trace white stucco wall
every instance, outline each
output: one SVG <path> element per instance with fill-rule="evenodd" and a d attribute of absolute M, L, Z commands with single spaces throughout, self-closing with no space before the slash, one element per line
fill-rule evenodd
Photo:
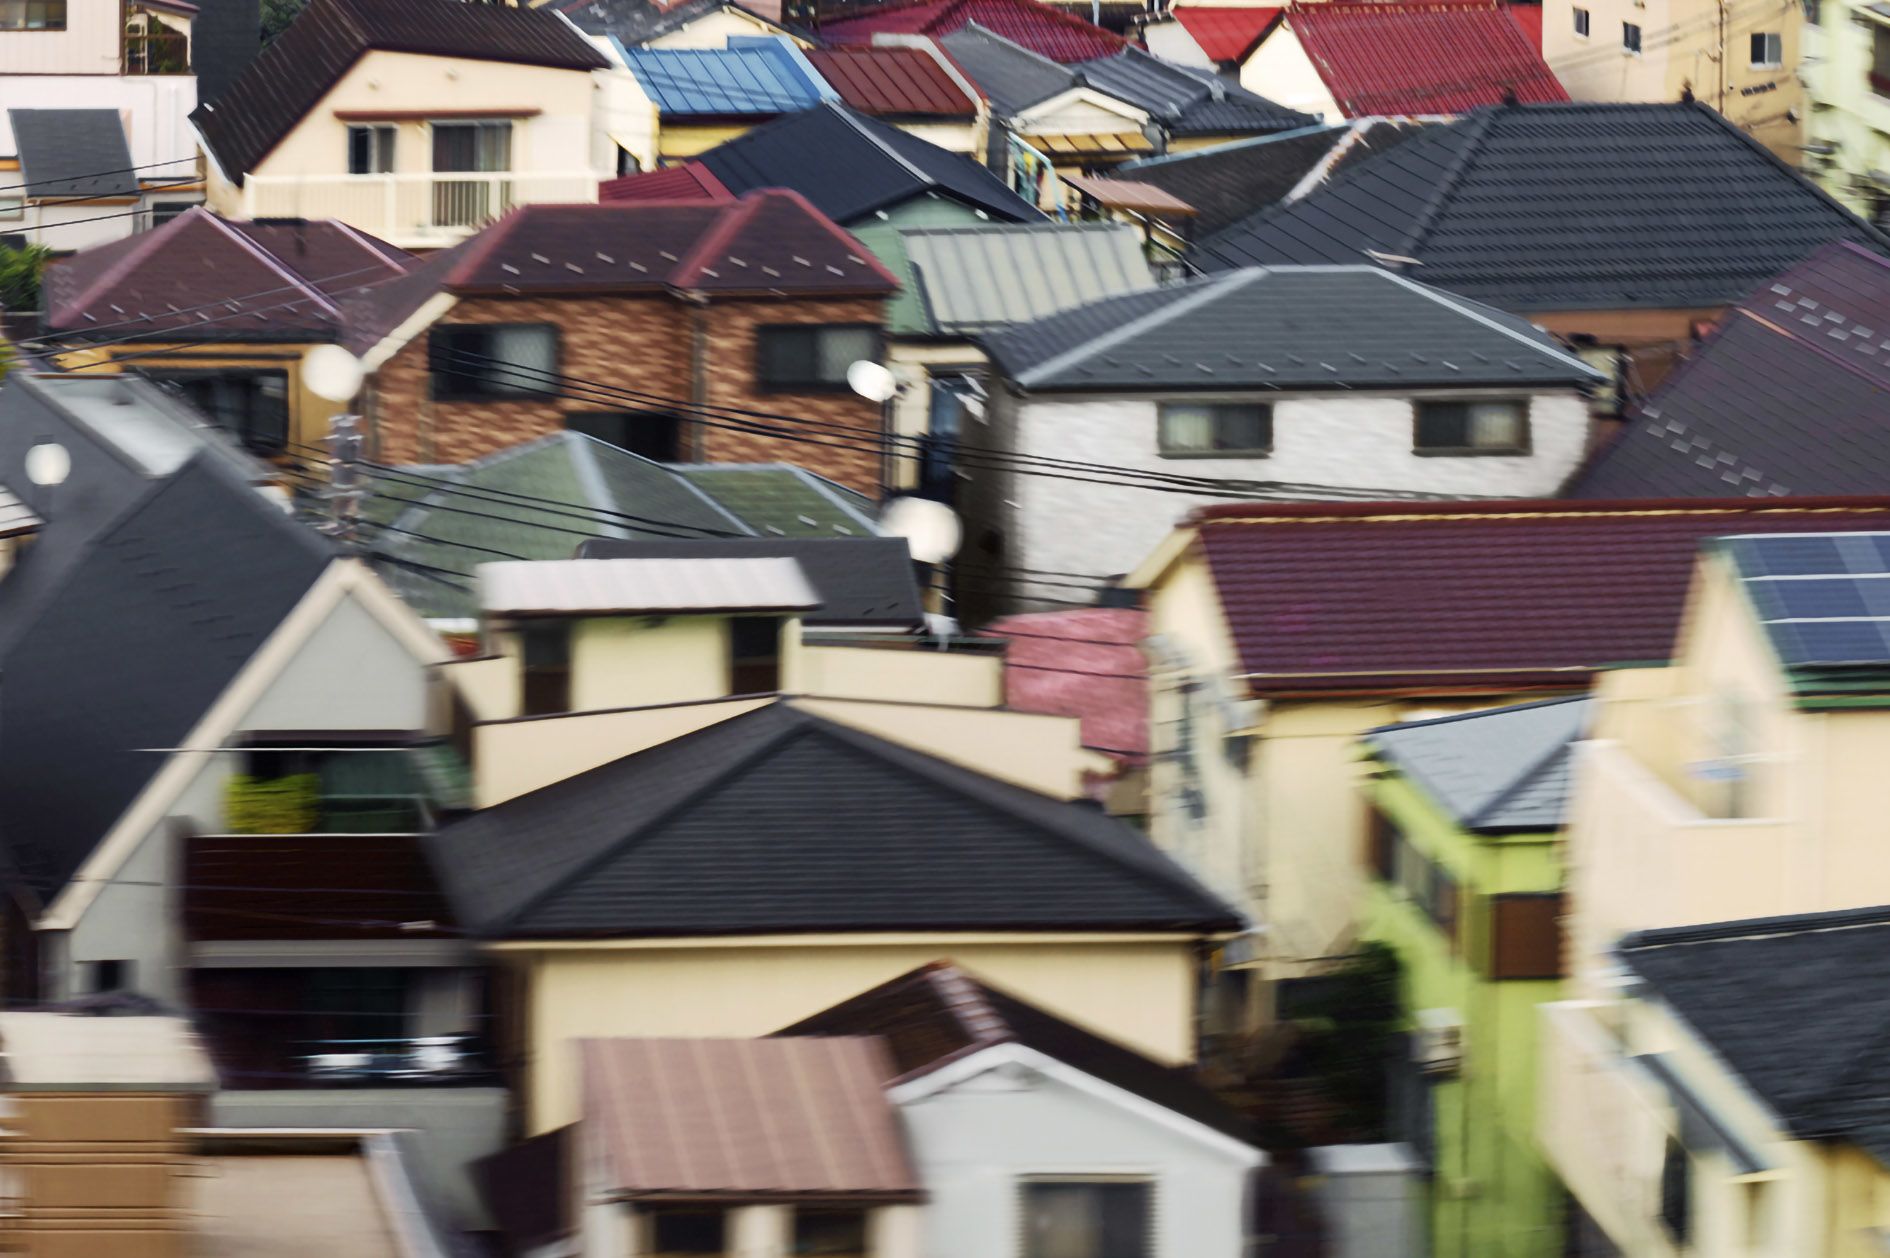
<path fill-rule="evenodd" d="M 997 408 L 995 440 L 1022 453 L 1182 476 L 1271 481 L 1481 497 L 1551 497 L 1576 467 L 1586 447 L 1590 419 L 1583 397 L 1571 390 L 1530 396 L 1531 452 L 1525 455 L 1427 456 L 1413 453 L 1413 405 L 1409 397 L 1358 393 L 1273 397 L 1273 450 L 1270 456 L 1237 458 L 1163 458 L 1157 450 L 1157 400 L 1120 398 L 1004 397 Z M 1197 506 L 1224 500 L 1139 488 L 1033 476 L 1009 487 L 1004 563 L 1033 569 L 1101 576 L 1126 572 L 1142 560 L 1180 518 Z M 1466 391 L 1440 397 L 1463 398 L 1479 395 Z"/>
<path fill-rule="evenodd" d="M 142 167 L 178 159 L 175 168 L 139 171 L 142 178 L 161 178 L 193 173 L 196 155 L 196 135 L 187 118 L 196 105 L 196 78 L 191 75 L 161 76 L 121 76 L 113 74 L 0 74 L 0 152 L 11 156 L 17 152 L 6 110 L 18 108 L 61 109 L 114 109 L 123 119 L 133 164 Z"/>
<path fill-rule="evenodd" d="M 1292 27 L 1290 14 L 1262 43 L 1240 68 L 1239 84 L 1284 106 L 1320 117 L 1329 122 L 1343 121 L 1344 115 Z"/>
<path fill-rule="evenodd" d="M 1205 1141 L 1141 1110 L 1113 1103 L 1027 1068 L 1005 1064 L 915 1100 L 895 1088 L 916 1166 L 930 1196 L 924 1218 L 927 1258 L 1011 1258 L 1021 1255 L 1020 1182 L 1025 1177 L 1123 1176 L 1153 1180 L 1151 1258 L 1238 1258 L 1246 1252 L 1243 1221 L 1248 1180 L 1261 1155 L 1220 1140 Z M 1204 1130 L 1187 1123 L 1189 1133 Z"/>
<path fill-rule="evenodd" d="M 1179 21 L 1170 16 L 1167 20 L 1151 21 L 1144 26 L 1144 35 L 1149 51 L 1158 57 L 1181 64 L 1212 70 L 1218 69 L 1217 64 L 1203 52 L 1199 44 Z"/>

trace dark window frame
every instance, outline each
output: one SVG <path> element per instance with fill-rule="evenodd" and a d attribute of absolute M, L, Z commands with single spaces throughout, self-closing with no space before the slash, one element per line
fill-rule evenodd
<path fill-rule="evenodd" d="M 729 695 L 777 694 L 780 689 L 782 620 L 776 617 L 758 616 L 730 617 L 728 624 Z M 768 638 L 766 645 L 770 650 L 759 650 L 764 633 Z"/>
<path fill-rule="evenodd" d="M 761 324 L 755 329 L 754 376 L 756 391 L 763 394 L 813 393 L 852 393 L 844 371 L 835 380 L 815 376 L 777 379 L 770 371 L 770 339 L 788 335 L 813 337 L 814 341 L 806 353 L 807 362 L 818 364 L 818 340 L 824 335 L 842 333 L 866 333 L 870 340 L 869 351 L 861 357 L 873 361 L 879 361 L 884 355 L 884 329 L 878 324 L 861 322 L 843 323 L 811 323 Z"/>
<path fill-rule="evenodd" d="M 1526 397 L 1468 397 L 1415 400 L 1412 405 L 1412 453 L 1419 457 L 1529 457 L 1533 455 L 1533 427 L 1530 400 Z M 1425 444 L 1424 437 L 1427 410 L 1434 413 L 1438 408 L 1452 407 L 1465 408 L 1466 439 L 1468 435 L 1468 408 L 1475 405 L 1501 403 L 1517 407 L 1520 419 L 1520 443 L 1513 446 L 1492 446 Z"/>
<path fill-rule="evenodd" d="M 69 0 L 0 0 L 0 32 L 17 33 L 62 32 L 68 30 L 69 14 Z M 38 24 L 32 22 L 31 15 L 36 8 L 49 15 L 57 12 L 57 19 L 53 20 L 49 17 Z M 11 12 L 18 12 L 21 16 L 15 21 L 6 16 Z"/>
<path fill-rule="evenodd" d="M 661 1258 L 668 1255 L 692 1254 L 719 1255 L 727 1252 L 730 1228 L 727 1209 L 711 1206 L 659 1205 L 646 1208 L 650 1221 L 649 1234 L 651 1246 L 650 1253 Z M 715 1229 L 719 1234 L 717 1239 L 690 1242 L 712 1246 L 708 1248 L 674 1248 L 674 1238 L 664 1240 L 664 1220 L 672 1220 L 679 1224 L 707 1225 L 712 1217 L 715 1221 Z"/>
<path fill-rule="evenodd" d="M 523 380 L 497 388 L 469 388 L 464 385 L 454 386 L 446 382 L 473 380 L 469 368 L 456 366 L 447 355 L 472 353 L 477 357 L 498 358 L 496 353 L 470 351 L 456 347 L 442 347 L 439 342 L 479 334 L 489 337 L 501 331 L 540 330 L 550 332 L 552 348 L 550 374 L 558 374 L 562 364 L 562 329 L 557 323 L 521 321 L 497 323 L 443 323 L 434 325 L 428 332 L 427 353 L 430 399 L 437 402 L 531 402 L 554 398 L 561 392 L 555 381 L 539 387 Z"/>
<path fill-rule="evenodd" d="M 1152 1258 L 1156 1255 L 1155 1225 L 1159 1209 L 1157 1180 L 1151 1176 L 1124 1175 L 1120 1176 L 1045 1173 L 1022 1176 L 1018 1181 L 1018 1251 L 1022 1258 L 1040 1258 L 1043 1251 L 1034 1245 L 1031 1197 L 1034 1190 L 1050 1189 L 1065 1190 L 1078 1187 L 1109 1188 L 1135 1188 L 1140 1194 L 1141 1235 L 1132 1250 L 1121 1243 L 1126 1239 L 1120 1232 L 1105 1234 L 1105 1224 L 1099 1222 L 1097 1230 L 1103 1237 L 1105 1248 L 1099 1251 L 1096 1258 Z M 1107 1220 L 1109 1212 L 1106 1204 L 1098 1201 L 1099 1219 Z"/>
<path fill-rule="evenodd" d="M 1642 51 L 1643 30 L 1641 24 L 1623 22 L 1622 45 L 1624 51 L 1634 55 L 1641 55 Z"/>
<path fill-rule="evenodd" d="M 571 618 L 550 617 L 519 622 L 517 629 L 519 642 L 521 716 L 536 716 L 562 714 L 571 711 L 570 700 L 572 673 L 572 641 L 574 626 Z"/>
<path fill-rule="evenodd" d="M 1193 401 L 1174 400 L 1157 402 L 1157 454 L 1164 459 L 1269 458 L 1275 448 L 1274 407 L 1270 402 L 1221 400 L 1213 401 Z M 1258 418 L 1264 427 L 1266 440 L 1263 446 L 1233 446 L 1204 449 L 1179 448 L 1170 445 L 1168 429 L 1171 408 L 1184 408 L 1210 410 L 1217 441 L 1222 421 L 1236 417 L 1244 419 Z M 1238 417 L 1230 412 L 1242 412 Z"/>
<path fill-rule="evenodd" d="M 1574 7 L 1572 11 L 1574 32 L 1578 37 L 1587 38 L 1591 36 L 1591 14 L 1589 9 L 1582 7 Z"/>
<path fill-rule="evenodd" d="M 869 1210 L 863 1206 L 808 1206 L 795 1208 L 792 1223 L 792 1240 L 790 1252 L 796 1255 L 809 1255 L 815 1258 L 867 1258 L 873 1251 Z M 819 1237 L 809 1225 L 817 1221 L 825 1223 L 842 1222 L 850 1232 L 857 1232 L 858 1243 L 848 1248 L 812 1247 L 817 1239 L 831 1239 Z"/>
<path fill-rule="evenodd" d="M 142 368 L 140 373 L 159 383 L 177 386 L 177 391 L 215 422 L 224 417 L 195 396 L 189 385 L 220 382 L 231 383 L 273 380 L 281 387 L 280 410 L 281 430 L 279 439 L 255 426 L 253 409 L 243 417 L 242 427 L 230 427 L 218 421 L 218 426 L 238 439 L 247 450 L 274 455 L 287 449 L 293 436 L 294 422 L 293 393 L 288 369 L 284 367 L 178 367 L 156 365 Z"/>
<path fill-rule="evenodd" d="M 1757 31 L 1749 33 L 1749 69 L 1779 69 L 1783 67 L 1783 45 L 1782 32 Z M 1765 57 L 1764 53 L 1775 47 L 1778 51 L 1778 57 Z"/>
<path fill-rule="evenodd" d="M 346 128 L 346 155 L 349 175 L 380 175 L 394 173 L 398 144 L 398 128 L 392 124 L 380 123 L 349 124 Z M 363 153 L 357 153 L 357 137 L 365 139 L 367 147 Z M 357 169 L 359 157 L 365 157 L 366 169 Z"/>
<path fill-rule="evenodd" d="M 567 412 L 564 417 L 565 430 L 581 433 L 624 451 L 660 463 L 680 462 L 686 460 L 685 416 L 673 410 L 624 408 L 612 410 L 588 410 Z M 657 434 L 660 440 L 639 443 L 614 439 L 593 429 L 611 426 L 621 427 L 623 437 L 629 437 L 633 426 L 654 430 L 660 425 L 666 425 L 666 431 Z M 662 447 L 662 454 L 638 446 Z"/>

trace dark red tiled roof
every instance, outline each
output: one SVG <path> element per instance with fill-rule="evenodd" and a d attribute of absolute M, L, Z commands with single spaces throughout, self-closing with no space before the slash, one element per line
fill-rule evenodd
<path fill-rule="evenodd" d="M 911 3 L 891 3 L 857 16 L 822 24 L 820 35 L 834 44 L 868 44 L 880 33 L 922 34 L 940 38 L 973 23 L 1056 62 L 1071 64 L 1111 55 L 1127 46 L 1125 40 L 1074 15 L 1035 0 L 917 0 Z"/>
<path fill-rule="evenodd" d="M 1184 28 L 1207 57 L 1219 63 L 1240 63 L 1246 59 L 1272 29 L 1285 9 L 1280 7 L 1231 7 L 1186 5 L 1172 9 L 1172 15 Z"/>
<path fill-rule="evenodd" d="M 1715 499 L 1573 502 L 1307 504 L 1205 508 L 1192 516 L 1249 686 L 1255 695 L 1339 692 L 1494 690 L 1582 687 L 1598 667 L 1669 659 L 1696 557 L 1703 540 L 1732 534 L 1890 529 L 1890 496 L 1823 499 Z"/>
<path fill-rule="evenodd" d="M 342 330 L 341 299 L 404 273 L 414 259 L 386 244 L 335 221 L 255 223 L 226 221 L 198 206 L 153 231 L 79 253 L 49 267 L 46 282 L 50 328 L 69 334 L 92 333 L 110 339 L 186 331 L 193 340 L 335 340 Z"/>
<path fill-rule="evenodd" d="M 841 49 L 812 49 L 804 55 L 847 104 L 866 114 L 885 117 L 925 117 L 974 118 L 978 102 L 955 82 L 939 59 L 925 49 L 908 47 L 845 48 Z"/>
<path fill-rule="evenodd" d="M 702 163 L 690 161 L 673 167 L 628 175 L 599 183 L 599 198 L 605 202 L 695 200 L 734 200 L 733 194 Z"/>
<path fill-rule="evenodd" d="M 1346 117 L 1410 114 L 1451 114 L 1502 102 L 1509 94 L 1523 104 L 1566 102 L 1569 95 L 1511 16 L 1494 0 L 1422 0 L 1408 4 L 1385 0 L 1322 0 L 1292 6 L 1287 21 Z"/>
<path fill-rule="evenodd" d="M 1005 655 L 1005 706 L 1021 711 L 1079 718 L 1083 746 L 1137 762 L 1147 754 L 1147 662 L 1139 646 L 1147 632 L 1147 613 L 1135 609 L 1087 608 L 1075 610 L 1015 615 L 994 620 L 983 633 L 1008 639 Z"/>

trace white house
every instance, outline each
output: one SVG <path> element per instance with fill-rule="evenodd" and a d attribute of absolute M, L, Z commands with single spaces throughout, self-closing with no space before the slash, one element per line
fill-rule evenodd
<path fill-rule="evenodd" d="M 1005 455 L 974 458 L 963 499 L 970 542 L 958 563 L 961 574 L 1028 571 L 1100 578 L 1130 570 L 1190 508 L 1240 497 L 1541 497 L 1554 495 L 1588 449 L 1590 418 L 1583 394 L 1599 376 L 1545 333 L 1518 318 L 1371 266 L 1258 268 L 1105 300 L 993 334 L 985 339 L 994 375 L 981 423 L 969 423 L 965 444 Z"/>

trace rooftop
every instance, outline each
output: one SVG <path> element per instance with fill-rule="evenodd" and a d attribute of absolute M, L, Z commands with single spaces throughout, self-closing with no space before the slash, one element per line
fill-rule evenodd
<path fill-rule="evenodd" d="M 1143 110 L 1176 135 L 1249 134 L 1296 130 L 1319 122 L 1315 117 L 1278 104 L 1206 70 L 1171 63 L 1132 47 L 1073 66 L 1082 84 Z"/>
<path fill-rule="evenodd" d="M 886 118 L 969 120 L 977 116 L 979 101 L 955 80 L 939 57 L 927 49 L 914 47 L 852 47 L 810 50 L 805 56 L 841 100 L 866 115 Z"/>
<path fill-rule="evenodd" d="M 1281 7 L 1238 7 L 1184 5 L 1170 9 L 1170 17 L 1179 22 L 1209 59 L 1222 64 L 1244 62 L 1272 30 L 1286 10 Z"/>
<path fill-rule="evenodd" d="M 733 196 L 701 163 L 691 160 L 667 168 L 630 174 L 601 182 L 599 186 L 600 200 L 605 202 L 622 201 L 732 200 Z"/>
<path fill-rule="evenodd" d="M 727 11 L 738 13 L 770 27 L 785 29 L 768 17 L 733 0 L 553 0 L 543 7 L 554 8 L 588 34 L 613 37 L 626 47 L 645 44 L 709 16 Z"/>
<path fill-rule="evenodd" d="M 725 48 L 618 47 L 626 66 L 664 117 L 682 120 L 692 115 L 719 118 L 752 115 L 770 116 L 802 110 L 835 96 L 805 55 L 787 37 L 732 37 Z"/>
<path fill-rule="evenodd" d="M 1560 829 L 1566 821 L 1574 744 L 1584 736 L 1592 716 L 1592 701 L 1585 696 L 1504 707 L 1379 727 L 1366 734 L 1364 741 L 1373 754 L 1408 777 L 1464 829 L 1480 833 L 1547 832 Z"/>
<path fill-rule="evenodd" d="M 819 607 L 801 617 L 808 629 L 865 628 L 898 634 L 924 628 L 924 617 L 915 572 L 906 541 L 898 537 L 765 538 L 686 541 L 666 540 L 593 540 L 582 542 L 578 552 L 581 559 L 712 560 L 728 558 L 789 560 L 797 564 L 817 596 Z"/>
<path fill-rule="evenodd" d="M 1745 593 L 1800 701 L 1863 702 L 1866 696 L 1890 696 L 1890 532 L 1789 536 L 1728 536 L 1713 545 L 1731 559 Z"/>
<path fill-rule="evenodd" d="M 1078 86 L 1078 77 L 1072 68 L 1010 40 L 974 21 L 938 39 L 938 43 L 973 80 L 990 100 L 993 118 L 1004 118 L 1021 112 L 1030 106 Z"/>
<path fill-rule="evenodd" d="M 10 109 L 8 114 L 26 197 L 136 197 L 140 192 L 139 172 L 134 168 L 122 118 L 116 109 Z M 181 167 L 170 173 L 173 177 L 185 173 Z"/>
<path fill-rule="evenodd" d="M 1499 106 L 1425 131 L 1290 204 L 1262 211 L 1199 243 L 1196 260 L 1210 271 L 1257 264 L 1351 263 L 1411 258 L 1424 282 L 1515 311 L 1710 307 L 1740 301 L 1773 275 L 1832 240 L 1852 240 L 1878 250 L 1890 249 L 1888 239 L 1702 103 Z"/>
<path fill-rule="evenodd" d="M 1069 64 L 1111 54 L 1127 46 L 1122 38 L 1056 6 L 1033 0 L 893 0 L 857 15 L 822 23 L 821 36 L 835 45 L 870 44 L 877 34 L 890 33 L 947 36 L 973 23 L 1053 60 Z"/>
<path fill-rule="evenodd" d="M 1148 754 L 1148 661 L 1140 645 L 1148 633 L 1146 612 L 1124 608 L 1079 608 L 1008 616 L 991 621 L 980 633 L 1005 639 L 1005 705 L 1016 710 L 1079 718 L 1083 746 L 1136 763 Z"/>
<path fill-rule="evenodd" d="M 504 616 L 650 614 L 807 611 L 819 607 L 820 599 L 794 559 L 782 557 L 630 558 L 509 561 L 481 564 L 478 570 L 481 605 L 485 613 Z"/>

